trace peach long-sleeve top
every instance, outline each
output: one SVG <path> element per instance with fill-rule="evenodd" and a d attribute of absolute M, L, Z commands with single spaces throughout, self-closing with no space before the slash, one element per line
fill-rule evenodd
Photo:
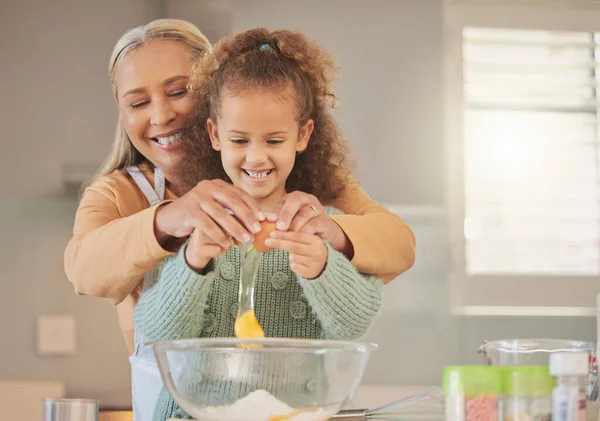
<path fill-rule="evenodd" d="M 133 353 L 133 339 L 134 333 L 133 312 L 139 297 L 139 289 L 145 273 L 153 268 L 163 259 L 173 253 L 162 248 L 154 235 L 154 215 L 159 205 L 151 206 L 133 180 L 125 170 L 118 170 L 108 175 L 99 177 L 86 188 L 76 214 L 73 235 L 66 248 L 64 257 L 65 269 L 68 278 L 74 285 L 76 293 L 106 298 L 117 306 L 118 319 L 129 353 Z M 415 258 L 415 236 L 401 217 L 389 211 L 369 198 L 355 181 L 348 186 L 338 199 L 329 204 L 346 214 L 332 217 L 344 231 L 354 246 L 353 265 L 361 272 L 375 275 L 388 282 L 411 267 Z M 152 185 L 154 181 L 153 171 L 143 163 L 139 168 Z M 164 200 L 173 200 L 178 198 L 167 188 Z"/>

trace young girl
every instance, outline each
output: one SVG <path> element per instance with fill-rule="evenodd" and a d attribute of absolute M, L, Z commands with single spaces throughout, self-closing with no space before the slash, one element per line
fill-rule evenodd
<path fill-rule="evenodd" d="M 220 41 L 212 52 L 203 57 L 191 83 L 197 90 L 200 105 L 195 122 L 194 142 L 189 142 L 185 161 L 180 164 L 179 178 L 192 184 L 199 180 L 221 178 L 242 189 L 254 199 L 262 211 L 269 212 L 290 192 L 301 191 L 313 195 L 322 203 L 329 204 L 340 195 L 349 176 L 347 147 L 328 109 L 332 102 L 331 85 L 335 70 L 331 57 L 303 35 L 289 31 L 271 32 L 259 27 Z M 276 248 L 262 255 L 255 287 L 255 309 L 258 320 L 268 337 L 323 339 L 355 339 L 364 335 L 381 306 L 382 280 L 373 277 L 361 275 L 346 257 L 316 235 L 303 232 L 300 226 L 296 231 L 280 232 L 266 244 Z M 134 314 L 135 327 L 149 340 L 234 336 L 234 324 L 237 310 L 240 252 L 238 246 L 227 250 L 202 232 L 194 231 L 190 239 L 173 258 L 168 258 L 156 271 L 156 284 L 142 293 Z M 282 393 L 293 399 L 298 386 L 316 380 L 305 377 L 313 370 L 299 370 L 295 374 L 285 373 L 286 382 L 279 381 Z M 183 415 L 164 390 L 155 408 L 155 421 Z M 224 400 L 226 392 L 244 387 L 244 393 L 260 387 L 256 384 L 222 388 L 216 391 L 198 384 L 197 393 L 218 393 Z M 202 378 L 218 378 L 216 369 L 206 361 L 202 364 Z M 323 377 L 315 384 L 324 385 L 327 379 Z M 327 214 L 340 213 L 328 207 Z M 323 393 L 318 386 L 311 393 Z"/>
<path fill-rule="evenodd" d="M 152 410 L 163 384 L 151 348 L 143 346 L 145 338 L 138 333 L 133 321 L 133 314 L 141 291 L 154 283 L 154 269 L 166 257 L 176 252 L 192 231 L 205 234 L 225 247 L 229 246 L 229 236 L 244 242 L 244 237 L 256 231 L 254 227 L 262 217 L 252 198 L 240 188 L 219 179 L 204 179 L 190 190 L 177 180 L 176 168 L 186 161 L 182 147 L 188 143 L 184 130 L 197 107 L 186 89 L 193 62 L 213 48 L 199 30 L 189 22 L 171 19 L 160 19 L 128 31 L 116 42 L 109 63 L 109 76 L 118 112 L 118 121 L 113 146 L 102 168 L 86 188 L 76 214 L 72 237 L 65 250 L 64 261 L 66 275 L 78 294 L 102 298 L 114 303 L 132 367 L 132 405 L 135 419 L 144 421 L 152 417 L 144 409 Z M 317 234 L 337 250 L 345 254 L 361 272 L 375 274 L 387 283 L 412 266 L 415 256 L 415 239 L 411 230 L 401 218 L 370 199 L 351 177 L 332 205 L 346 214 L 327 216 L 314 196 L 297 191 L 286 195 L 274 213 L 283 230 L 302 230 Z M 226 213 L 226 209 L 233 210 L 237 219 Z"/>

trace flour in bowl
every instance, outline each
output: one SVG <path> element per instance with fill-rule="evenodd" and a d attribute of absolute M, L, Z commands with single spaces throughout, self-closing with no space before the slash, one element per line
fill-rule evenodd
<path fill-rule="evenodd" d="M 264 389 L 253 392 L 229 406 L 213 407 L 208 407 L 203 410 L 203 417 L 216 421 L 324 421 L 330 418 L 333 414 L 322 409 L 310 410 L 300 410 L 294 409 L 279 400 Z"/>

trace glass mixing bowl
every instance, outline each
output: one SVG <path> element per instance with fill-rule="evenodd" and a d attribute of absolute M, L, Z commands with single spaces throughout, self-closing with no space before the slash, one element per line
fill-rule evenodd
<path fill-rule="evenodd" d="M 373 344 L 346 341 L 312 340 L 267 338 L 262 339 L 210 338 L 157 342 L 152 345 L 164 384 L 171 395 L 180 407 L 197 420 L 222 421 L 324 421 L 342 409 L 352 397 L 360 383 L 371 351 L 377 347 Z"/>

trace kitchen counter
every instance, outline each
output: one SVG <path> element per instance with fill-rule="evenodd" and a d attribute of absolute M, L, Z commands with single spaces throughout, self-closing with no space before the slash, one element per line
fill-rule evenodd
<path fill-rule="evenodd" d="M 131 411 L 100 411 L 98 421 L 133 421 L 133 415 Z"/>

